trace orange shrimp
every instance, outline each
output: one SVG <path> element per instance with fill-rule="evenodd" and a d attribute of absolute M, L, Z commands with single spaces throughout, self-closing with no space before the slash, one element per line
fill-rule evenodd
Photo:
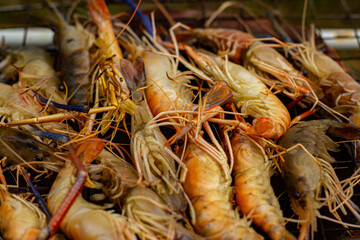
<path fill-rule="evenodd" d="M 0 180 L 2 184 L 0 187 L 0 228 L 1 234 L 4 239 L 19 240 L 35 240 L 37 236 L 41 230 L 46 224 L 46 216 L 37 206 L 32 203 L 27 201 L 21 197 L 14 194 L 10 194 L 7 189 L 5 179 L 2 173 L 2 171 L 0 168 Z"/>
<path fill-rule="evenodd" d="M 190 199 L 195 211 L 196 216 L 194 225 L 199 234 L 209 239 L 264 239 L 249 227 L 245 219 L 238 219 L 232 207 L 232 200 L 231 179 L 227 179 L 220 166 L 216 161 L 202 150 L 195 143 L 189 143 L 186 148 L 184 159 L 184 163 L 186 164 L 185 179 L 183 183 L 184 189 Z"/>
<path fill-rule="evenodd" d="M 299 92 L 304 93 L 310 93 L 311 89 L 307 78 L 305 77 L 297 70 L 278 52 L 273 48 L 285 46 L 284 44 L 274 38 L 262 40 L 274 40 L 278 42 L 277 44 L 265 44 L 250 34 L 235 29 L 215 28 L 196 28 L 189 30 L 201 44 L 209 46 L 220 56 L 227 55 L 231 61 L 238 63 L 242 62 L 247 69 L 260 77 L 260 79 L 270 86 L 274 86 L 274 81 L 267 78 L 263 73 L 264 72 L 270 74 L 280 81 L 277 85 L 284 85 L 286 89 L 280 88 L 284 93 L 290 97 L 295 98 L 299 97 Z M 275 86 L 276 90 L 279 86 Z"/>
<path fill-rule="evenodd" d="M 227 61 L 216 55 L 203 51 L 194 50 L 189 47 L 185 47 L 188 54 L 190 56 L 194 59 L 197 64 L 205 73 L 216 81 L 225 80 L 229 86 L 233 91 L 233 100 L 237 106 L 241 108 L 241 112 L 255 117 L 253 125 L 256 132 L 263 137 L 268 138 L 278 138 L 286 132 L 290 122 L 290 116 L 288 111 L 281 101 L 273 94 L 269 90 L 259 79 L 240 65 Z"/>
<path fill-rule="evenodd" d="M 109 125 L 113 122 L 117 122 L 117 124 L 124 119 L 126 113 L 133 115 L 135 106 L 135 103 L 130 98 L 130 91 L 121 71 L 120 60 L 124 57 L 119 46 L 113 30 L 110 18 L 110 14 L 104 1 L 105 0 L 90 0 L 86 2 L 88 10 L 98 29 L 98 37 L 95 42 L 98 47 L 98 49 L 94 56 L 93 68 L 94 68 L 93 78 L 97 85 L 100 93 L 99 94 L 98 99 L 102 98 L 103 100 L 99 101 L 105 106 L 112 105 L 117 107 L 116 114 L 113 111 L 109 112 L 103 116 L 102 126 L 102 131 L 105 132 L 109 129 Z"/>
<path fill-rule="evenodd" d="M 246 137 L 235 132 L 231 140 L 234 159 L 234 165 L 233 172 L 236 196 L 236 201 L 241 212 L 248 217 L 258 226 L 268 234 L 271 239 L 276 240 L 284 239 L 295 240 L 294 236 L 286 230 L 282 212 L 278 201 L 273 191 L 270 181 L 270 170 L 271 163 L 267 159 L 260 147 L 251 140 Z"/>

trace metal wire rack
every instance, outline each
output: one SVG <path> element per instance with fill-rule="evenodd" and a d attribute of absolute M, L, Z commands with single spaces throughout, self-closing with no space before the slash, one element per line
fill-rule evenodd
<path fill-rule="evenodd" d="M 309 0 L 306 16 L 306 25 L 314 23 L 321 40 L 319 45 L 330 42 L 352 41 L 351 47 L 336 50 L 338 54 L 332 56 L 335 60 L 344 62 L 349 68 L 355 77 L 359 80 L 360 72 L 360 1 L 340 0 L 333 1 L 321 0 Z M 246 30 L 247 25 L 258 34 L 270 35 L 268 31 L 262 32 L 263 28 L 256 25 L 266 24 L 272 25 L 269 16 L 269 12 L 278 19 L 286 23 L 291 23 L 299 29 L 303 18 L 302 10 L 304 5 L 303 0 L 296 1 L 276 0 L 245 0 L 240 2 L 240 8 L 233 8 L 226 10 L 215 19 L 214 26 L 234 27 Z M 45 1 L 15 1 L 10 4 L 6 1 L 0 0 L 0 28 L 22 27 L 26 28 L 38 25 L 48 25 L 36 16 L 44 7 Z M 220 6 L 221 1 L 190 0 L 158 0 L 176 21 L 182 22 L 191 26 L 202 26 L 214 10 Z M 337 161 L 334 165 L 340 177 L 351 176 L 351 171 L 360 166 L 360 157 L 355 154 L 355 144 L 341 145 L 341 151 L 335 155 Z M 346 229 L 340 225 L 327 222 L 319 218 L 318 231 L 314 239 L 328 240 L 333 239 L 350 239 L 347 231 L 356 231 L 357 229 L 351 227 Z M 107 2 L 112 13 L 119 11 L 130 11 L 129 7 L 120 0 L 112 0 Z M 148 13 L 157 8 L 156 1 L 142 0 L 141 8 L 144 12 Z M 72 1 L 61 1 L 56 4 L 63 11 L 71 6 Z M 160 11 L 156 10 L 155 14 L 157 22 L 164 23 L 168 21 Z M 346 33 L 339 31 L 331 35 L 321 35 L 326 29 L 346 29 Z M 353 198 L 354 203 L 360 203 L 360 188 L 356 186 Z M 285 217 L 292 217 L 292 211 L 290 206 L 284 208 Z M 296 235 L 297 231 L 296 224 L 289 223 L 289 227 Z M 282 188 L 275 188 L 275 192 L 279 195 L 285 190 Z M 284 193 L 279 199 L 283 202 L 289 201 Z M 85 9 L 85 1 L 81 1 L 78 9 Z M 345 221 L 355 222 L 351 217 L 344 217 Z M 277 181 L 281 181 L 279 176 L 274 178 L 275 186 Z M 25 33 L 23 41 L 24 44 L 27 37 Z M 324 209 L 323 214 L 330 215 Z M 277 37 L 282 37 L 278 33 Z"/>

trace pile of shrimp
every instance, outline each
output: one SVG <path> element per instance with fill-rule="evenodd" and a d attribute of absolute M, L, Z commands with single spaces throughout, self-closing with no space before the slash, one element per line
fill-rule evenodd
<path fill-rule="evenodd" d="M 1 49 L 0 68 L 0 232 L 3 239 L 248 239 L 299 240 L 316 239 L 319 219 L 335 222 L 354 236 L 360 225 L 360 206 L 353 195 L 360 180 L 360 173 L 354 164 L 347 164 L 348 177 L 338 176 L 332 164 L 343 161 L 334 153 L 348 147 L 357 149 L 357 141 L 360 137 L 360 85 L 336 62 L 319 50 L 311 39 L 293 42 L 272 38 L 259 38 L 236 29 L 210 28 L 210 23 L 222 10 L 234 3 L 225 3 L 213 14 L 202 29 L 176 23 L 167 15 L 172 26 L 168 29 L 139 11 L 112 17 L 104 0 L 90 0 L 86 2 L 87 16 L 71 15 L 74 5 L 66 18 L 51 1 L 47 0 L 47 18 L 54 28 L 57 53 L 54 57 L 44 49 L 34 46 Z M 357 155 L 350 151 L 346 157 L 356 160 Z M 131 23 L 140 16 L 141 26 Z"/>

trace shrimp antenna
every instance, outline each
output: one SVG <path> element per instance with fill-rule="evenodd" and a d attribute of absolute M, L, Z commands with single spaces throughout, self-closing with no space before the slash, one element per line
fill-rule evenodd
<path fill-rule="evenodd" d="M 51 218 L 51 214 L 43 200 L 40 194 L 33 184 L 27 173 L 26 169 L 22 168 L 22 172 L 27 182 L 28 183 L 30 188 L 33 193 L 40 208 L 44 213 L 49 220 Z"/>
<path fill-rule="evenodd" d="M 155 36 L 153 34 L 153 30 L 151 22 L 148 16 L 143 13 L 139 8 L 139 6 L 141 2 L 141 0 L 138 1 L 140 2 L 136 5 L 132 0 L 124 0 L 124 2 L 128 5 L 138 14 L 141 19 L 142 23 L 147 31 L 148 31 L 151 36 Z"/>

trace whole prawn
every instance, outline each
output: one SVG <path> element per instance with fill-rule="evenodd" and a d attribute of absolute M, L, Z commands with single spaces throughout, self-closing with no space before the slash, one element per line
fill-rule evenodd
<path fill-rule="evenodd" d="M 180 161 L 175 154 L 174 155 L 169 147 L 163 147 L 167 140 L 153 120 L 153 116 L 146 100 L 142 98 L 142 93 L 141 89 L 146 83 L 146 76 L 144 66 L 138 56 L 132 64 L 127 60 L 122 62 L 122 70 L 125 72 L 126 80 L 134 93 L 132 97 L 133 101 L 137 104 L 134 115 L 131 122 L 131 131 L 133 135 L 130 141 L 130 146 L 134 164 L 137 170 L 139 177 L 139 182 L 145 180 L 157 193 L 177 210 L 182 211 L 186 209 L 186 204 L 181 185 L 178 179 L 175 160 Z"/>
<path fill-rule="evenodd" d="M 323 100 L 324 102 L 337 111 L 344 114 L 349 115 L 360 112 L 360 84 L 356 81 L 335 61 L 321 51 L 317 50 L 314 42 L 311 41 L 300 44 L 289 44 L 288 51 L 292 55 L 293 59 L 300 63 L 302 68 L 306 69 L 309 73 L 309 78 L 322 90 L 319 94 L 319 99 Z"/>
<path fill-rule="evenodd" d="M 237 205 L 238 205 L 241 212 L 246 216 L 250 218 L 253 222 L 267 233 L 271 239 L 296 239 L 293 235 L 286 230 L 282 212 L 278 201 L 273 191 L 270 181 L 270 170 L 271 163 L 266 157 L 259 146 L 253 140 L 241 135 L 236 131 L 231 139 L 234 162 L 233 172 Z"/>
<path fill-rule="evenodd" d="M 329 155 L 328 151 L 337 151 L 338 144 L 332 141 L 325 133 L 327 131 L 337 136 L 345 135 L 352 127 L 332 120 L 314 120 L 300 123 L 292 127 L 288 131 L 279 141 L 279 146 L 292 149 L 282 155 L 285 161 L 281 161 L 281 171 L 291 202 L 293 209 L 302 221 L 300 231 L 299 240 L 308 239 L 310 234 L 310 226 L 311 228 L 311 237 L 317 229 L 316 219 L 320 214 L 318 209 L 327 204 L 331 212 L 338 220 L 341 220 L 335 208 L 339 205 L 341 210 L 345 213 L 344 204 L 351 211 L 358 220 L 360 219 L 359 209 L 350 199 L 352 190 L 346 192 L 343 185 L 341 185 L 330 163 L 336 161 Z M 321 201 L 320 196 L 323 187 L 326 199 Z M 355 137 L 359 133 L 356 131 Z M 348 188 L 352 188 L 351 184 Z"/>
<path fill-rule="evenodd" d="M 56 27 L 56 33 L 55 37 L 59 50 L 61 61 L 61 70 L 62 78 L 67 84 L 69 95 L 72 96 L 69 103 L 75 105 L 75 104 L 84 105 L 88 103 L 88 99 L 86 93 L 87 88 L 90 86 L 90 83 L 88 75 L 90 71 L 90 62 L 89 49 L 92 45 L 94 41 L 94 37 L 77 22 L 75 26 L 71 25 L 65 20 L 61 14 L 50 0 L 46 0 L 52 9 L 54 14 L 53 17 L 48 17 Z"/>
<path fill-rule="evenodd" d="M 241 112 L 255 117 L 253 124 L 256 133 L 267 138 L 278 138 L 286 132 L 290 122 L 290 115 L 283 103 L 273 94 L 269 90 L 259 79 L 240 65 L 227 61 L 220 57 L 209 52 L 193 50 L 189 47 L 185 47 L 186 50 L 189 56 L 194 59 L 198 66 L 207 74 L 216 81 L 224 80 L 234 92 L 233 93 L 233 100 L 237 106 L 241 108 Z"/>
<path fill-rule="evenodd" d="M 14 73 L 16 73 L 16 68 L 10 64 L 12 64 L 21 70 L 20 74 L 23 82 L 33 90 L 38 91 L 46 98 L 62 104 L 66 103 L 65 102 L 65 97 L 63 92 L 59 91 L 59 86 L 62 84 L 56 73 L 53 67 L 53 62 L 49 54 L 45 50 L 38 47 L 32 46 L 28 46 L 13 50 L 9 50 L 8 54 L 12 55 L 8 62 L 4 63 L 1 63 L 3 71 L 8 71 L 5 69 L 13 69 Z"/>
<path fill-rule="evenodd" d="M 232 200 L 231 179 L 227 179 L 220 166 L 216 161 L 202 150 L 195 143 L 189 143 L 186 147 L 184 158 L 184 162 L 186 166 L 185 177 L 183 184 L 184 189 L 192 204 L 196 215 L 194 225 L 197 232 L 208 239 L 264 239 L 250 228 L 245 219 L 238 219 L 232 207 Z"/>
<path fill-rule="evenodd" d="M 278 89 L 290 97 L 295 98 L 299 97 L 299 92 L 303 93 L 310 93 L 312 90 L 308 82 L 308 79 L 305 77 L 297 70 L 278 52 L 273 47 L 282 47 L 286 46 L 278 40 L 278 44 L 265 44 L 250 34 L 243 32 L 239 30 L 222 28 L 198 28 L 190 29 L 187 34 L 194 35 L 197 41 L 203 45 L 208 46 L 220 56 L 227 55 L 231 61 L 239 64 L 243 63 L 246 68 L 254 74 L 256 74 L 266 85 L 273 87 L 274 85 L 274 81 L 269 79 L 264 72 L 273 76 L 279 81 L 275 86 L 275 89 Z M 271 41 L 275 39 L 267 39 Z"/>

